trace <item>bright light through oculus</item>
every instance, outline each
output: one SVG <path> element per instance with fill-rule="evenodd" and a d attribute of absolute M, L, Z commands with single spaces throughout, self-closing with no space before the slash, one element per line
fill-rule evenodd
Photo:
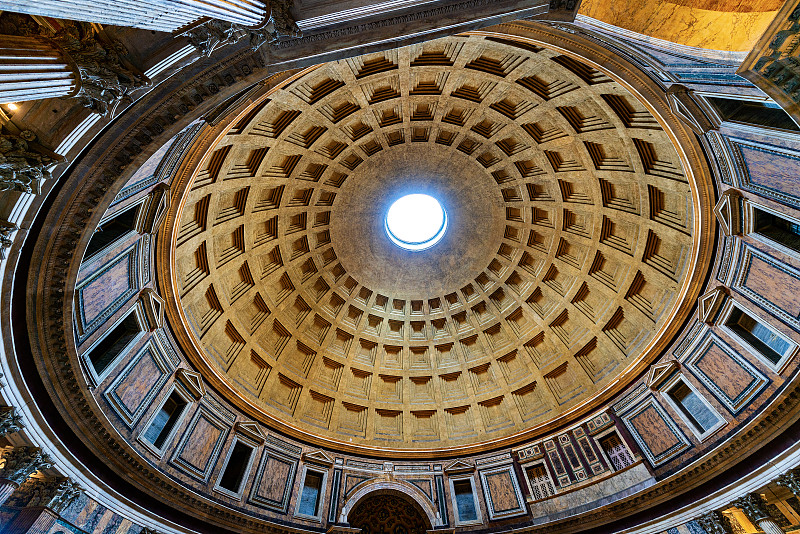
<path fill-rule="evenodd" d="M 428 195 L 422 194 L 411 194 L 402 197 L 395 201 L 388 210 L 385 221 L 385 228 L 389 237 L 394 243 L 402 248 L 413 251 L 418 251 L 426 249 L 438 243 L 443 237 L 447 228 L 447 215 L 444 209 L 436 199 Z"/>

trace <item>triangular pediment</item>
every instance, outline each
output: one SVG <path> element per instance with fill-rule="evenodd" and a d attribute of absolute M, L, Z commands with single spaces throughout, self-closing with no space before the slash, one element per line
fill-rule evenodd
<path fill-rule="evenodd" d="M 667 92 L 668 100 L 671 109 L 676 116 L 695 133 L 702 136 L 709 131 L 717 129 L 715 125 L 693 97 L 690 90 L 684 86 L 677 84 L 673 84 Z"/>
<path fill-rule="evenodd" d="M 202 377 L 198 373 L 185 369 L 181 368 L 176 371 L 176 377 L 186 388 L 195 399 L 199 400 L 205 393 Z"/>
<path fill-rule="evenodd" d="M 675 371 L 679 368 L 679 363 L 675 360 L 665 361 L 651 366 L 648 376 L 647 384 L 650 389 L 655 389 L 667 378 Z"/>
<path fill-rule="evenodd" d="M 266 438 L 261 429 L 259 424 L 253 421 L 244 421 L 242 422 L 237 422 L 235 426 L 236 431 L 253 440 L 260 444 L 264 442 Z"/>
<path fill-rule="evenodd" d="M 712 323 L 718 311 L 721 307 L 724 301 L 726 294 L 724 287 L 717 287 L 698 298 L 698 314 L 700 322 L 708 323 Z"/>
<path fill-rule="evenodd" d="M 163 327 L 164 307 L 164 300 L 151 288 L 145 288 L 141 293 L 141 298 L 146 317 L 150 331 Z"/>
<path fill-rule="evenodd" d="M 741 234 L 741 208 L 740 203 L 741 195 L 736 189 L 727 189 L 721 196 L 714 209 L 715 215 L 725 236 L 729 236 Z"/>
<path fill-rule="evenodd" d="M 474 471 L 475 467 L 474 465 L 468 462 L 461 460 L 455 460 L 444 468 L 444 472 L 448 474 L 452 474 L 457 473 Z"/>
<path fill-rule="evenodd" d="M 313 463 L 324 466 L 329 467 L 333 465 L 334 461 L 328 454 L 321 450 L 319 450 L 306 453 L 302 455 L 302 460 L 308 463 Z"/>

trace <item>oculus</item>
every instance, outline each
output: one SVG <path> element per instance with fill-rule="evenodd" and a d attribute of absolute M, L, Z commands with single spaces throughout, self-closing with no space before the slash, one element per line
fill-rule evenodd
<path fill-rule="evenodd" d="M 391 241 L 401 248 L 412 251 L 419 251 L 427 249 L 435 245 L 444 237 L 448 223 L 447 213 L 438 200 L 431 196 L 423 194 L 410 194 L 397 199 L 388 210 L 385 220 L 385 230 Z"/>

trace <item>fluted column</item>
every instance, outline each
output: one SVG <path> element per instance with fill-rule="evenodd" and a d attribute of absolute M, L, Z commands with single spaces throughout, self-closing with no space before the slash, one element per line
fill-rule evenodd
<path fill-rule="evenodd" d="M 758 493 L 750 493 L 733 501 L 732 505 L 742 510 L 746 517 L 766 534 L 781 534 L 785 531 L 772 518 L 766 507 L 766 501 Z"/>
<path fill-rule="evenodd" d="M 36 23 L 30 16 L 13 13 L 4 13 L 0 25 L 0 103 L 16 102 L 56 97 L 71 96 L 96 113 L 104 115 L 114 111 L 121 101 L 128 97 L 136 90 L 149 84 L 149 80 L 126 60 L 127 50 L 120 42 L 110 38 L 89 23 L 66 21 L 55 32 Z"/>
<path fill-rule="evenodd" d="M 704 529 L 707 534 L 733 534 L 733 530 L 729 518 L 717 511 L 711 511 L 695 519 L 696 522 Z"/>
<path fill-rule="evenodd" d="M 1 506 L 19 486 L 34 472 L 51 466 L 49 456 L 39 448 L 23 446 L 7 448 L 0 453 L 0 499 Z"/>
<path fill-rule="evenodd" d="M 6 528 L 3 534 L 47 534 L 51 529 L 61 514 L 83 494 L 82 488 L 67 477 L 55 477 L 51 478 L 29 478 L 9 500 L 8 505 L 23 509 Z"/>
<path fill-rule="evenodd" d="M 61 51 L 45 40 L 33 37 L 22 37 L 7 35 L 0 35 L 0 104 L 6 103 L 57 97 L 69 95 L 77 89 L 77 78 Z"/>
<path fill-rule="evenodd" d="M 227 21 L 251 27 L 265 23 L 269 14 L 269 0 L 4 0 L 3 9 L 9 11 L 64 19 L 171 32 L 205 17 Z"/>

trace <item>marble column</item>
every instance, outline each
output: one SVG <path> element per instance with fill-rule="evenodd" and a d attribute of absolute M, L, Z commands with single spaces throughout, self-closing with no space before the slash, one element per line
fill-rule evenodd
<path fill-rule="evenodd" d="M 4 503 L 19 486 L 34 472 L 51 466 L 49 456 L 37 447 L 22 446 L 24 447 L 10 447 L 0 452 L 0 498 L 0 506 Z"/>
<path fill-rule="evenodd" d="M 25 481 L 7 502 L 9 506 L 23 508 L 6 529 L 3 534 L 47 534 L 64 511 L 82 495 L 82 489 L 70 479 L 66 477 L 38 478 L 32 477 Z"/>
<path fill-rule="evenodd" d="M 9 11 L 56 18 L 169 32 L 174 31 L 205 17 L 222 20 L 252 27 L 265 23 L 270 12 L 268 0 L 4 0 L 3 9 Z"/>
<path fill-rule="evenodd" d="M 711 511 L 695 519 L 696 522 L 704 529 L 707 534 L 733 534 L 733 528 L 728 517 L 717 511 Z"/>
<path fill-rule="evenodd" d="M 41 26 L 28 16 L 15 13 L 5 13 L 0 22 L 0 103 L 16 102 L 66 96 L 74 97 L 84 106 L 101 115 L 112 113 L 120 103 L 138 89 L 149 85 L 150 81 L 127 61 L 127 51 L 122 43 L 110 38 L 89 23 L 66 21 L 55 31 Z"/>
<path fill-rule="evenodd" d="M 12 407 L 0 407 L 0 437 L 18 432 L 24 427 L 21 417 L 16 412 L 16 408 Z M 2 221 L 0 219 L 0 247 L 3 246 Z M 4 249 L 0 248 L 0 255 L 2 255 Z"/>
<path fill-rule="evenodd" d="M 761 495 L 754 493 L 750 493 L 733 501 L 732 505 L 742 510 L 746 517 L 754 524 L 766 534 L 781 534 L 785 532 L 771 516 L 766 507 L 766 502 Z"/>
<path fill-rule="evenodd" d="M 0 104 L 5 103 L 58 97 L 72 94 L 77 89 L 77 76 L 60 50 L 50 43 L 41 38 L 0 35 Z"/>

